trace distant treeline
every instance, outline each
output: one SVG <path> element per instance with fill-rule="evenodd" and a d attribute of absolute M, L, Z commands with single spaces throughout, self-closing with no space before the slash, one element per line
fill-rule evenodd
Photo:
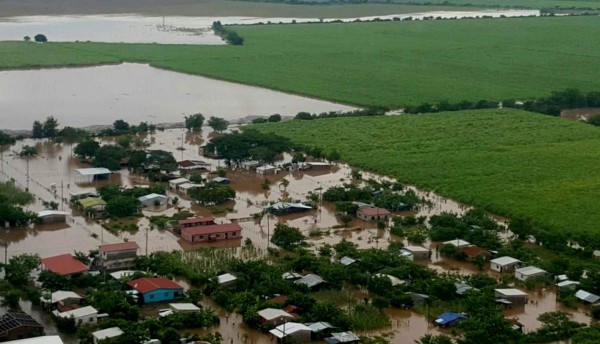
<path fill-rule="evenodd" d="M 600 92 L 596 91 L 585 93 L 577 89 L 570 88 L 560 91 L 553 91 L 550 96 L 524 101 L 517 101 L 513 99 L 505 100 L 501 102 L 496 101 L 482 100 L 476 102 L 464 100 L 460 102 L 454 103 L 443 101 L 436 103 L 428 103 L 426 102 L 416 106 L 409 106 L 404 109 L 404 113 L 431 113 L 449 111 L 456 111 L 474 109 L 484 109 L 504 107 L 521 109 L 527 111 L 545 114 L 555 116 L 559 116 L 562 110 L 567 109 L 591 107 L 600 107 Z"/>
<path fill-rule="evenodd" d="M 335 111 L 325 112 L 318 114 L 311 114 L 307 112 L 300 112 L 293 118 L 300 120 L 310 120 L 326 118 L 348 117 L 371 116 L 376 116 L 385 115 L 387 109 L 383 108 L 371 108 L 367 109 L 363 109 L 345 112 L 339 111 Z"/>
<path fill-rule="evenodd" d="M 225 28 L 220 21 L 215 21 L 212 25 L 212 29 L 215 33 L 216 34 L 223 38 L 228 44 L 235 45 L 243 45 L 244 41 L 245 40 L 234 31 L 229 30 L 225 29 Z"/>

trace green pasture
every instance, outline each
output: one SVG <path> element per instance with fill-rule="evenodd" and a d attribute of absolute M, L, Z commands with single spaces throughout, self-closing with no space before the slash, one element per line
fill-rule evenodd
<path fill-rule="evenodd" d="M 596 0 L 392 0 L 393 3 L 398 4 L 407 3 L 429 5 L 434 6 L 442 4 L 446 5 L 467 6 L 495 7 L 502 8 L 508 7 L 515 8 L 549 9 L 600 9 L 600 1 Z"/>
<path fill-rule="evenodd" d="M 338 150 L 343 160 L 354 166 L 397 178 L 400 182 L 413 184 L 463 202 L 479 206 L 499 215 L 528 218 L 553 230 L 576 232 L 599 232 L 600 214 L 597 210 L 600 197 L 600 129 L 587 124 L 515 110 L 499 110 L 479 110 L 433 114 L 327 119 L 304 121 L 298 120 L 252 126 L 263 132 L 271 132 L 291 138 L 294 142 L 322 148 L 327 152 Z"/>
<path fill-rule="evenodd" d="M 156 67 L 254 85 L 356 105 L 396 108 L 428 101 L 499 100 L 510 98 L 520 99 L 548 95 L 551 91 L 574 87 L 587 91 L 600 90 L 600 81 L 595 72 L 600 62 L 600 40 L 591 38 L 600 36 L 598 17 L 551 17 L 545 18 L 524 18 L 336 24 L 261 25 L 233 27 L 246 41 L 245 46 L 208 46 L 141 44 L 65 43 L 0 42 L 0 69 L 30 68 L 130 62 L 149 63 Z"/>

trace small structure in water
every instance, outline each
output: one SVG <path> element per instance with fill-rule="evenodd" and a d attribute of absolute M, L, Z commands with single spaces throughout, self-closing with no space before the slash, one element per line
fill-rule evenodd
<path fill-rule="evenodd" d="M 466 315 L 463 313 L 445 312 L 438 316 L 439 317 L 435 320 L 435 324 L 441 327 L 451 327 L 456 325 L 460 322 L 468 319 Z"/>
<path fill-rule="evenodd" d="M 277 203 L 272 204 L 266 208 L 267 211 L 273 214 L 277 215 L 281 215 L 300 212 L 312 210 L 313 208 L 310 206 L 300 203 L 277 202 Z"/>
<path fill-rule="evenodd" d="M 64 212 L 65 211 L 51 210 L 45 210 L 38 212 L 37 216 L 42 223 L 46 224 L 51 223 L 65 223 L 68 213 Z"/>
<path fill-rule="evenodd" d="M 89 183 L 100 180 L 109 180 L 112 172 L 108 169 L 99 167 L 97 168 L 87 168 L 75 169 L 76 173 L 77 173 L 75 179 L 76 183 Z"/>

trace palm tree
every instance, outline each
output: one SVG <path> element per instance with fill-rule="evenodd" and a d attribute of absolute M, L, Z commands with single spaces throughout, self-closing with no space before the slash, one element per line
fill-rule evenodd
<path fill-rule="evenodd" d="M 24 146 L 23 146 L 20 153 L 19 154 L 20 157 L 25 158 L 27 163 L 26 167 L 27 171 L 27 184 L 26 191 L 29 191 L 29 179 L 30 181 L 29 174 L 29 164 L 30 158 L 36 156 L 38 152 L 36 148 L 32 146 L 26 145 Z"/>

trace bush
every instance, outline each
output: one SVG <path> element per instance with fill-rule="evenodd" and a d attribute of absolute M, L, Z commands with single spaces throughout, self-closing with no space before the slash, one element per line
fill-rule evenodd
<path fill-rule="evenodd" d="M 38 34 L 34 36 L 35 43 L 36 42 L 46 42 L 48 41 L 46 36 L 42 34 Z"/>

